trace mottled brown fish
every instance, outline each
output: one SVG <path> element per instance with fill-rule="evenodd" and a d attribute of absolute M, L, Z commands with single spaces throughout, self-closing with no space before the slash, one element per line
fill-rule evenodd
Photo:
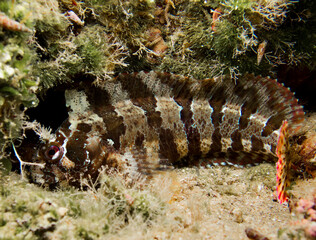
<path fill-rule="evenodd" d="M 65 93 L 66 104 L 69 108 L 69 117 L 49 139 L 42 139 L 41 145 L 30 149 L 29 159 L 22 160 L 37 163 L 45 163 L 44 167 L 31 166 L 31 175 L 34 181 L 46 185 L 55 186 L 61 184 L 80 185 L 80 179 L 90 177 L 95 180 L 103 166 L 121 171 L 131 176 L 138 173 L 150 174 L 157 169 L 171 166 L 175 167 L 190 166 L 228 165 L 239 167 L 266 162 L 277 162 L 276 147 L 282 121 L 287 119 L 289 132 L 293 133 L 300 127 L 304 118 L 304 113 L 302 108 L 289 90 L 271 78 L 257 77 L 249 74 L 239 78 L 237 82 L 226 76 L 210 79 L 198 80 L 168 73 L 150 72 L 141 72 L 132 74 L 121 74 L 109 81 L 105 82 L 102 88 L 83 82 L 75 87 L 67 89 Z"/>

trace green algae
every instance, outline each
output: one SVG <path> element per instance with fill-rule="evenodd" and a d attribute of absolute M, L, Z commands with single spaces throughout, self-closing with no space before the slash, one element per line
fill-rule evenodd
<path fill-rule="evenodd" d="M 31 37 L 31 33 L 19 32 L 12 31 L 2 28 L 0 32 L 0 108 L 0 148 L 1 150 L 0 157 L 5 160 L 2 161 L 5 169 L 10 169 L 10 165 L 5 157 L 5 148 L 9 146 L 12 140 L 21 137 L 21 131 L 25 108 L 29 107 L 33 107 L 37 105 L 37 100 L 35 93 L 38 82 L 30 76 L 31 64 L 36 58 L 34 50 L 27 43 Z M 0 11 L 8 17 L 11 16 L 12 20 L 19 21 L 26 18 L 29 15 L 30 11 L 28 4 L 17 4 L 17 8 L 13 7 L 11 1 L 7 1 L 0 4 Z M 24 23 L 27 27 L 32 28 L 32 21 L 26 19 Z"/>
<path fill-rule="evenodd" d="M 58 238 L 73 237 L 90 237 L 94 238 L 105 234 L 114 234 L 129 225 L 130 222 L 135 221 L 148 223 L 164 212 L 164 205 L 159 198 L 154 194 L 147 191 L 141 192 L 136 188 L 126 188 L 118 178 L 110 178 L 106 177 L 98 190 L 93 190 L 83 191 L 71 188 L 59 189 L 53 192 L 42 188 L 42 187 L 27 183 L 19 179 L 18 175 L 11 175 L 1 178 L 0 213 L 0 239 L 16 237 L 19 239 L 49 238 L 53 236 Z M 133 200 L 125 197 L 127 194 L 131 196 Z"/>

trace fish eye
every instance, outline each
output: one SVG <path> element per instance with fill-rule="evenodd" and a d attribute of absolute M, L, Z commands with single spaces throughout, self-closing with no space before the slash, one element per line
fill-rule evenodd
<path fill-rule="evenodd" d="M 53 144 L 49 146 L 45 151 L 45 157 L 49 160 L 53 161 L 57 161 L 60 160 L 60 159 L 63 155 L 63 148 L 58 146 L 59 145 Z"/>

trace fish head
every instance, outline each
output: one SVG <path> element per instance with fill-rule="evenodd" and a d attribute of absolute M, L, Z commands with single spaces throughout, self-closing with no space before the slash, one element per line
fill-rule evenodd
<path fill-rule="evenodd" d="M 80 186 L 82 183 L 81 179 L 96 179 L 103 166 L 107 166 L 116 167 L 116 162 L 112 159 L 116 159 L 115 150 L 111 144 L 103 141 L 98 131 L 91 131 L 92 127 L 88 124 L 79 124 L 70 130 L 71 126 L 67 119 L 55 133 L 47 135 L 43 134 L 44 131 L 39 131 L 37 126 L 37 139 L 28 137 L 24 141 L 21 146 L 17 149 L 17 153 L 21 160 L 23 166 L 27 166 L 26 172 L 32 182 L 52 188 L 59 186 L 66 185 Z"/>

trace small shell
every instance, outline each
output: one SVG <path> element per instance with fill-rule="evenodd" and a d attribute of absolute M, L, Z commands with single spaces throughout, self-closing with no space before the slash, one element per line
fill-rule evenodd
<path fill-rule="evenodd" d="M 84 21 L 79 18 L 76 14 L 76 13 L 72 11 L 68 11 L 65 15 L 70 21 L 80 26 L 83 26 L 84 25 Z"/>
<path fill-rule="evenodd" d="M 32 30 L 27 27 L 23 24 L 20 23 L 16 21 L 11 19 L 7 16 L 2 13 L 0 13 L 0 26 L 4 28 L 5 29 L 13 31 L 24 32 L 32 32 Z"/>
<path fill-rule="evenodd" d="M 259 44 L 257 52 L 257 65 L 259 65 L 261 63 L 263 56 L 264 55 L 267 44 L 267 42 L 265 39 L 263 42 Z"/>
<path fill-rule="evenodd" d="M 222 13 L 222 12 L 221 8 L 217 8 L 214 10 L 210 12 L 214 13 L 212 15 L 212 31 L 214 31 L 215 33 L 216 29 L 216 23 L 219 19 Z"/>

